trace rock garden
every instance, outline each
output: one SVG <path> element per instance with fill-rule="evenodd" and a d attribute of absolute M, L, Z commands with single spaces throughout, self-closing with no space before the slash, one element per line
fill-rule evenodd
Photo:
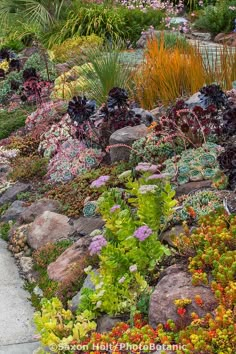
<path fill-rule="evenodd" d="M 55 353 L 62 354 L 131 354 L 135 353 L 188 354 L 234 354 L 236 350 L 236 62 L 236 0 L 170 1 L 81 1 L 77 0 L 33 1 L 2 0 L 0 6 L 1 27 L 0 32 L 0 238 L 4 253 L 0 253 L 0 262 L 7 249 L 23 283 L 25 293 L 34 310 L 32 317 L 37 347 L 30 351 L 35 354 Z M 0 302 L 8 295 L 0 292 Z M 23 348 L 18 353 L 29 354 Z"/>

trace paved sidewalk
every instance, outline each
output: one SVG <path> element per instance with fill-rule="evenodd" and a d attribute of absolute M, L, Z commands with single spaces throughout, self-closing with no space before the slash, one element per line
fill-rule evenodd
<path fill-rule="evenodd" d="M 35 342 L 34 335 L 33 315 L 34 311 L 30 303 L 27 299 L 29 295 L 23 288 L 23 281 L 20 277 L 14 259 L 9 251 L 8 252 L 6 242 L 0 239 L 0 354 L 32 354 L 34 350 L 39 347 L 39 344 Z"/>

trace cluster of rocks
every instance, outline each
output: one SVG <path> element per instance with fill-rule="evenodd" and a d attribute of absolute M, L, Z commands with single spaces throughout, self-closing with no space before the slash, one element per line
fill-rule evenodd
<path fill-rule="evenodd" d="M 9 246 L 15 257 L 20 270 L 22 277 L 30 281 L 34 281 L 33 260 L 31 256 L 31 252 L 50 242 L 55 242 L 64 239 L 71 239 L 76 240 L 72 245 L 59 256 L 57 260 L 48 266 L 48 275 L 51 280 L 62 282 L 68 278 L 72 266 L 86 254 L 92 238 L 90 235 L 94 229 L 102 228 L 104 224 L 102 220 L 98 218 L 87 218 L 83 217 L 72 221 L 65 216 L 58 213 L 59 205 L 56 201 L 45 199 L 41 199 L 28 206 L 24 205 L 23 202 L 14 201 L 6 212 L 1 216 L 1 220 L 14 220 L 15 224 L 10 231 Z M 195 287 L 191 285 L 191 277 L 184 265 L 175 264 L 169 267 L 162 273 L 153 293 L 150 300 L 149 317 L 150 324 L 154 326 L 158 323 L 165 323 L 167 319 L 177 320 L 176 308 L 173 301 L 178 298 L 190 298 L 192 303 L 188 308 L 188 316 L 189 322 L 191 312 L 195 312 L 202 317 L 205 313 L 213 311 L 216 305 L 216 301 L 209 287 Z M 105 315 L 98 319 L 98 331 L 103 332 L 111 329 L 121 318 L 115 318 Z M 76 309 L 81 300 L 82 289 L 94 287 L 88 275 L 85 281 L 83 287 L 76 296 L 72 299 L 72 311 Z M 16 187 L 14 186 L 6 192 L 10 199 L 3 195 L 3 199 L 8 202 L 13 200 L 13 195 Z M 204 301 L 204 307 L 198 307 L 194 302 L 194 298 L 196 294 L 200 295 Z M 37 294 L 41 294 L 41 289 L 36 289 Z M 193 188 L 192 182 L 190 188 Z M 21 191 L 23 187 L 21 184 Z"/>

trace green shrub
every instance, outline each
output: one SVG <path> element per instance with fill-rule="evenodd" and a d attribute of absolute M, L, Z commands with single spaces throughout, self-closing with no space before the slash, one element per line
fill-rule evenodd
<path fill-rule="evenodd" d="M 202 16 L 197 19 L 195 23 L 195 27 L 199 29 L 208 31 L 215 35 L 216 34 L 222 32 L 226 32 L 231 31 L 234 27 L 235 12 L 229 9 L 230 6 L 236 6 L 236 1 L 220 0 L 222 1 L 217 2 L 216 6 L 211 5 L 206 7 L 203 12 Z"/>
<path fill-rule="evenodd" d="M 90 46 L 95 47 L 102 45 L 103 41 L 104 40 L 96 35 L 92 34 L 93 35 L 87 36 L 77 37 L 68 39 L 61 44 L 55 45 L 52 48 L 52 57 L 55 62 L 62 63 L 70 61 L 73 61 L 74 64 L 82 64 L 86 59 L 86 51 Z"/>
<path fill-rule="evenodd" d="M 45 59 L 42 54 L 41 56 L 39 53 L 36 53 L 29 57 L 24 66 L 24 69 L 31 68 L 33 67 L 34 68 L 40 73 L 40 77 L 44 80 L 48 80 L 48 75 L 49 77 L 49 79 L 52 80 L 56 78 L 56 72 L 54 64 L 45 56 Z"/>
<path fill-rule="evenodd" d="M 1 238 L 6 241 L 8 241 L 8 236 L 10 228 L 10 227 L 9 223 L 2 223 L 4 224 L 0 224 L 0 238 Z"/>
<path fill-rule="evenodd" d="M 30 156 L 26 157 L 17 157 L 13 163 L 13 170 L 10 174 L 9 177 L 14 181 L 20 180 L 22 181 L 26 181 L 30 180 L 34 178 L 42 178 L 47 172 L 47 165 L 48 161 L 46 158 L 42 158 L 39 156 Z"/>
<path fill-rule="evenodd" d="M 18 52 L 22 51 L 25 47 L 25 46 L 21 40 L 9 38 L 6 38 L 3 43 L 3 47 L 5 48 L 9 48 L 13 50 L 14 52 Z"/>
<path fill-rule="evenodd" d="M 18 109 L 11 112 L 9 112 L 5 110 L 1 110 L 0 113 L 0 139 L 3 139 L 8 137 L 11 133 L 19 128 L 24 126 L 27 115 L 28 117 L 29 112 L 28 110 Z"/>
<path fill-rule="evenodd" d="M 119 38 L 135 43 L 141 35 L 142 30 L 146 29 L 151 25 L 158 29 L 164 16 L 164 12 L 162 11 L 149 9 L 145 12 L 138 9 L 131 10 L 124 7 L 113 7 L 95 4 L 89 4 L 89 6 L 82 3 L 80 7 L 75 7 L 68 15 L 66 21 L 58 21 L 51 29 L 48 33 L 44 34 L 43 41 L 48 48 L 52 48 L 54 44 L 62 44 L 65 40 L 74 36 L 87 36 L 93 34 L 111 40 Z"/>

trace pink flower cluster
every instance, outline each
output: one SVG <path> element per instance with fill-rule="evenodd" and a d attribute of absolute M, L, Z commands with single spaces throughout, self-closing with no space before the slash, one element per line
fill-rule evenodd
<path fill-rule="evenodd" d="M 105 185 L 106 183 L 110 178 L 110 176 L 100 176 L 100 177 L 92 182 L 90 186 L 92 188 L 98 188 Z"/>
<path fill-rule="evenodd" d="M 93 237 L 92 241 L 89 247 L 89 251 L 91 256 L 94 255 L 99 254 L 101 252 L 102 248 L 106 246 L 107 244 L 107 242 L 103 235 L 98 235 L 94 237 Z"/>
<path fill-rule="evenodd" d="M 138 239 L 139 241 L 143 241 L 147 238 L 153 233 L 152 229 L 151 229 L 146 225 L 139 227 L 134 233 L 134 237 Z"/>

